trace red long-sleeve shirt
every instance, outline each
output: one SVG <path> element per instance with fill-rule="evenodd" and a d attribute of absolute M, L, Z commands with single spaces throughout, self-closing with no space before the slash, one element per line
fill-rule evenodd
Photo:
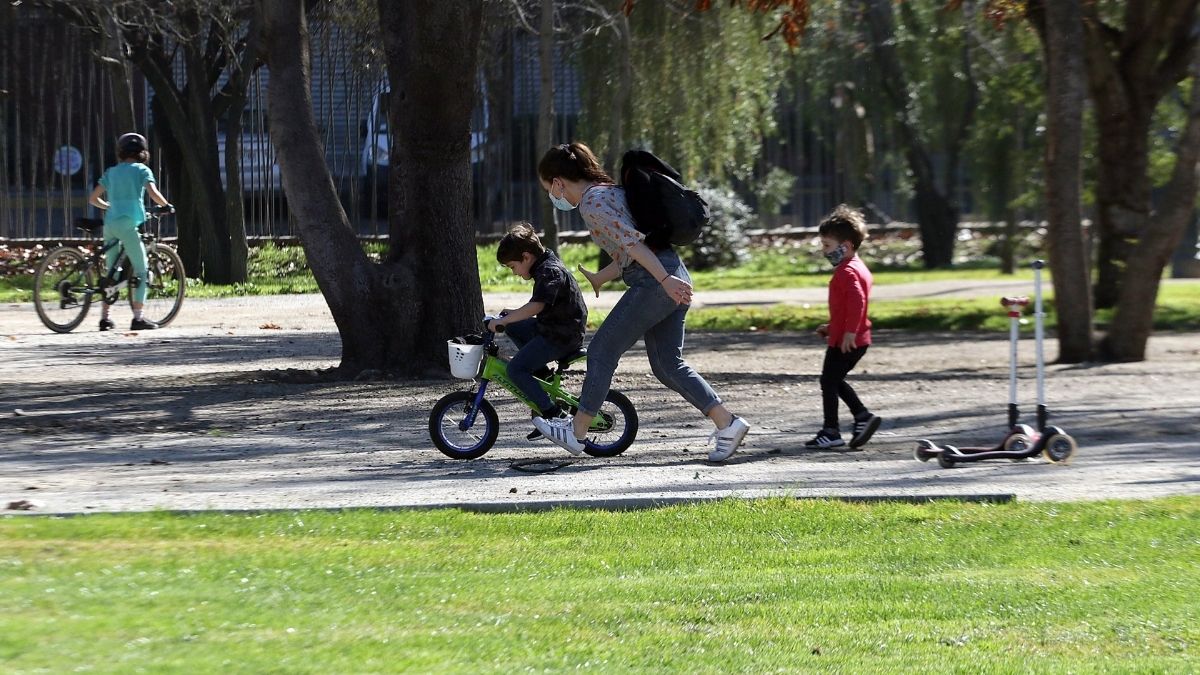
<path fill-rule="evenodd" d="M 828 344 L 833 347 L 839 347 L 846 332 L 856 333 L 855 348 L 871 344 L 870 323 L 868 316 L 869 297 L 873 281 L 872 275 L 861 259 L 856 255 L 839 263 L 835 269 L 829 283 L 828 301 L 830 318 L 828 330 Z"/>

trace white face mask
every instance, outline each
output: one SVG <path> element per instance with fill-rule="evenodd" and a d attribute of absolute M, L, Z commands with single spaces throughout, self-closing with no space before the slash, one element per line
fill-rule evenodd
<path fill-rule="evenodd" d="M 564 211 L 570 211 L 575 209 L 578 205 L 573 205 L 564 197 L 560 198 L 552 194 L 553 185 L 547 193 L 550 200 L 555 208 Z"/>

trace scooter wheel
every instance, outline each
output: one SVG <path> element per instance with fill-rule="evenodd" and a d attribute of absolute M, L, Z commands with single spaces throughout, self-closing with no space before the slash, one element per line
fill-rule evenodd
<path fill-rule="evenodd" d="M 945 446 L 942 452 L 938 453 L 938 463 L 941 468 L 948 469 L 955 467 L 955 461 L 953 455 L 957 454 L 957 449 L 953 446 Z"/>
<path fill-rule="evenodd" d="M 1018 452 L 1024 452 L 1031 448 L 1034 441 L 1027 435 L 1021 433 L 1017 433 L 1011 435 L 1005 439 L 1003 446 L 1003 451 Z M 1014 462 L 1022 462 L 1029 458 L 1027 457 L 1015 457 L 1010 460 Z"/>
<path fill-rule="evenodd" d="M 918 441 L 913 453 L 914 459 L 922 462 L 926 462 L 940 454 L 936 449 L 936 446 L 929 440 L 922 439 Z"/>
<path fill-rule="evenodd" d="M 1072 437 L 1064 433 L 1054 433 L 1045 442 L 1043 451 L 1043 455 L 1049 462 L 1064 464 L 1068 463 L 1077 450 L 1077 443 Z"/>

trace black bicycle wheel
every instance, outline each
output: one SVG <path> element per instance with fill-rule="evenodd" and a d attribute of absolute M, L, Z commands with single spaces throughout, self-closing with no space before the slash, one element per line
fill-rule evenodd
<path fill-rule="evenodd" d="M 458 391 L 441 398 L 434 406 L 430 413 L 429 430 L 432 441 L 443 454 L 454 459 L 476 459 L 489 451 L 497 439 L 499 428 L 498 416 L 493 406 L 485 399 L 481 401 L 471 429 L 463 430 L 460 426 L 471 411 L 476 395 L 475 391 Z"/>
<path fill-rule="evenodd" d="M 584 452 L 595 457 L 615 457 L 628 449 L 635 439 L 638 431 L 638 415 L 632 403 L 624 394 L 610 389 L 602 406 L 592 425 L 593 431 L 589 433 L 589 438 L 584 447 Z"/>
<path fill-rule="evenodd" d="M 186 289 L 186 276 L 182 261 L 176 252 L 170 247 L 157 242 L 153 247 L 147 248 L 147 265 L 148 287 L 143 309 L 145 319 L 161 326 L 169 324 L 177 315 L 183 303 Z M 130 304 L 134 301 L 132 287 L 129 293 Z"/>
<path fill-rule="evenodd" d="M 94 271 L 87 258 L 76 248 L 63 246 L 53 250 L 41 261 L 35 274 L 34 289 L 34 302 L 39 319 L 51 330 L 60 333 L 69 332 L 80 325 L 87 313 L 91 303 L 94 286 Z"/>

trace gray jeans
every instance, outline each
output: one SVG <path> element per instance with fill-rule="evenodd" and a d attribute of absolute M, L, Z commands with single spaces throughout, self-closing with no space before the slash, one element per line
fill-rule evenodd
<path fill-rule="evenodd" d="M 684 361 L 682 353 L 684 338 L 684 320 L 690 305 L 678 305 L 647 270 L 635 262 L 623 270 L 623 279 L 629 287 L 597 330 L 587 348 L 587 369 L 580 399 L 580 412 L 594 416 L 599 410 L 610 388 L 613 375 L 622 356 L 640 338 L 644 339 L 652 372 L 663 383 L 705 414 L 722 402 L 709 384 Z M 667 250 L 657 254 L 660 261 L 669 273 L 690 282 L 690 276 L 674 250 Z"/>

